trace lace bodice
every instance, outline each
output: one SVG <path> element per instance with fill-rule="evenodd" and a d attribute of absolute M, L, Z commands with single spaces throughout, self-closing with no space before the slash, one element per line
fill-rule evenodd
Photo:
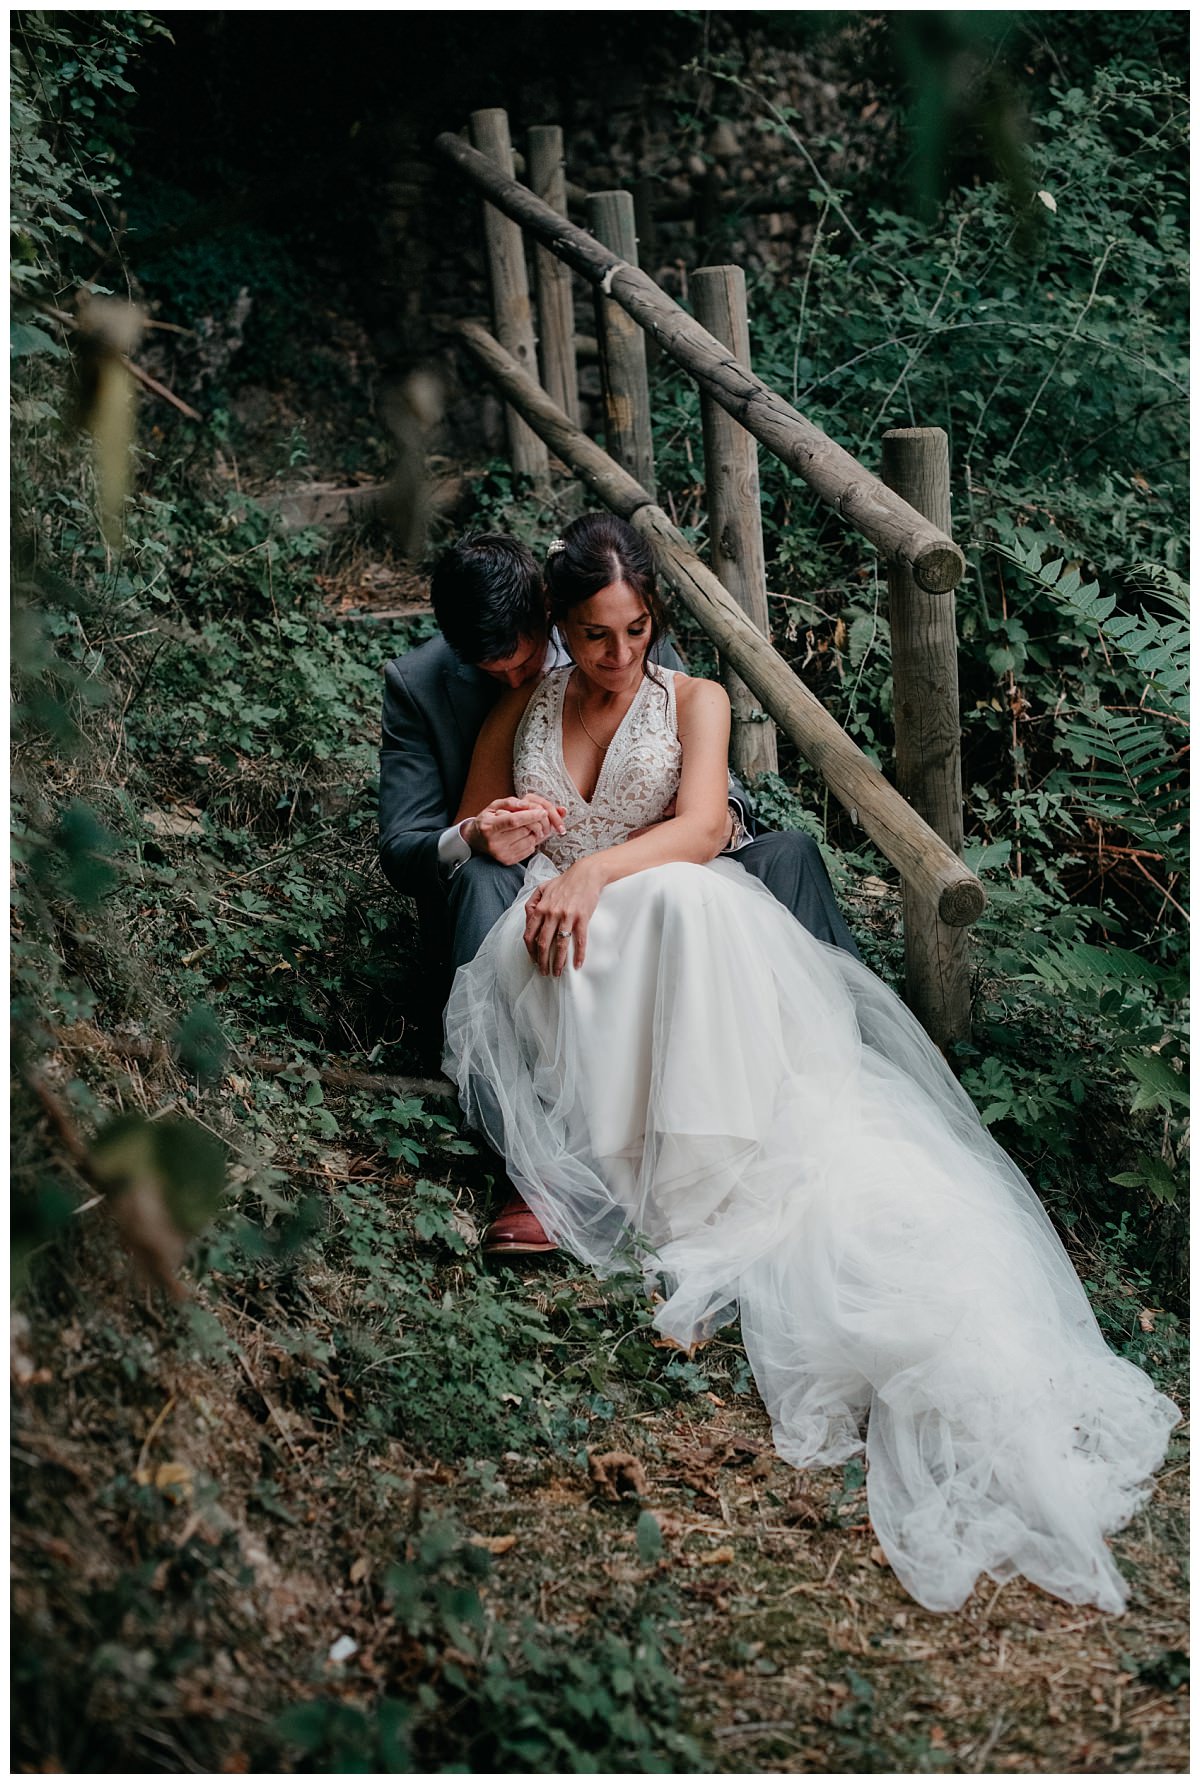
<path fill-rule="evenodd" d="M 634 830 L 660 819 L 678 791 L 682 753 L 677 730 L 675 672 L 656 666 L 642 682 L 609 747 L 591 801 L 584 800 L 567 772 L 562 748 L 564 696 L 573 665 L 565 665 L 546 676 L 530 700 L 514 740 L 514 788 L 519 795 L 533 791 L 566 808 L 566 833 L 549 837 L 541 850 L 560 869 L 584 856 L 623 841 Z"/>

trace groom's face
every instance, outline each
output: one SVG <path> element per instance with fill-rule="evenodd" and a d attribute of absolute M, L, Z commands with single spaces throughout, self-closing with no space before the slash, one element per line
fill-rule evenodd
<path fill-rule="evenodd" d="M 477 667 L 491 678 L 512 689 L 526 685 L 541 673 L 547 650 L 547 633 L 543 630 L 539 635 L 523 636 L 518 639 L 516 648 L 510 655 L 479 663 Z"/>

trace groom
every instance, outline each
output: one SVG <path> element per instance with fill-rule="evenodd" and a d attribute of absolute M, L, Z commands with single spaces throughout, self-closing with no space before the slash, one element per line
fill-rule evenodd
<path fill-rule="evenodd" d="M 557 634 L 548 629 L 541 568 L 525 546 L 503 535 L 481 535 L 459 541 L 438 563 L 431 582 L 431 599 L 441 636 L 386 664 L 380 764 L 380 861 L 394 889 L 415 899 L 426 947 L 444 978 L 474 956 L 489 930 L 517 896 L 524 879 L 524 864 L 548 836 L 553 821 L 546 805 L 519 798 L 497 799 L 483 811 L 454 824 L 478 731 L 503 689 L 522 686 L 570 660 Z M 763 882 L 815 937 L 858 954 L 840 913 L 815 841 L 799 832 L 753 834 L 743 789 L 731 781 L 729 854 Z M 518 1199 L 503 1210 L 485 1234 L 485 1250 L 519 1252 L 554 1249 L 529 1209 Z M 653 655 L 668 668 L 684 667 L 669 641 L 663 640 Z"/>

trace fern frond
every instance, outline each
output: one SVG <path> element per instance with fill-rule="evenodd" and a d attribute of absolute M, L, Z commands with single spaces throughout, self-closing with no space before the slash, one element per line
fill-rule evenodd
<path fill-rule="evenodd" d="M 1173 717 L 1187 721 L 1189 710 L 1189 608 L 1187 584 L 1164 565 L 1141 564 L 1136 567 L 1134 583 L 1177 617 L 1162 618 L 1141 608 L 1136 614 L 1118 610 L 1116 596 L 1101 593 L 1098 581 L 1085 582 L 1077 566 L 1068 566 L 1061 557 L 1047 557 L 1053 542 L 1027 528 L 1018 528 L 1016 549 L 990 541 L 988 548 L 1026 574 L 1052 595 L 1059 610 L 1096 635 L 1098 642 L 1125 661 L 1144 684 L 1141 702 L 1165 706 Z"/>
<path fill-rule="evenodd" d="M 1100 707 L 1076 713 L 1060 722 L 1059 735 L 1063 749 L 1062 760 L 1046 781 L 1056 791 L 1068 793 L 1073 804 L 1082 813 L 1132 837 L 1138 846 L 1149 849 L 1178 865 L 1188 806 L 1185 763 L 1174 739 L 1160 718 L 1114 713 Z"/>
<path fill-rule="evenodd" d="M 1170 995 L 1178 976 L 1176 972 L 1127 949 L 1075 941 L 1068 943 L 1056 942 L 1030 960 L 1030 971 L 1017 976 L 1025 982 L 1041 984 L 1055 992 L 1094 1002 L 1114 991 L 1125 993 L 1135 987 Z"/>

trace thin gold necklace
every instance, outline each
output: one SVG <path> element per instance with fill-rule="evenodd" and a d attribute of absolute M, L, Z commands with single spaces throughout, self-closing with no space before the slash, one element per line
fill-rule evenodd
<path fill-rule="evenodd" d="M 584 719 L 579 695 L 577 690 L 575 697 L 576 708 L 580 723 L 586 735 L 593 744 L 602 754 L 606 754 L 612 740 L 610 739 L 609 744 L 602 744 L 593 736 Z"/>

